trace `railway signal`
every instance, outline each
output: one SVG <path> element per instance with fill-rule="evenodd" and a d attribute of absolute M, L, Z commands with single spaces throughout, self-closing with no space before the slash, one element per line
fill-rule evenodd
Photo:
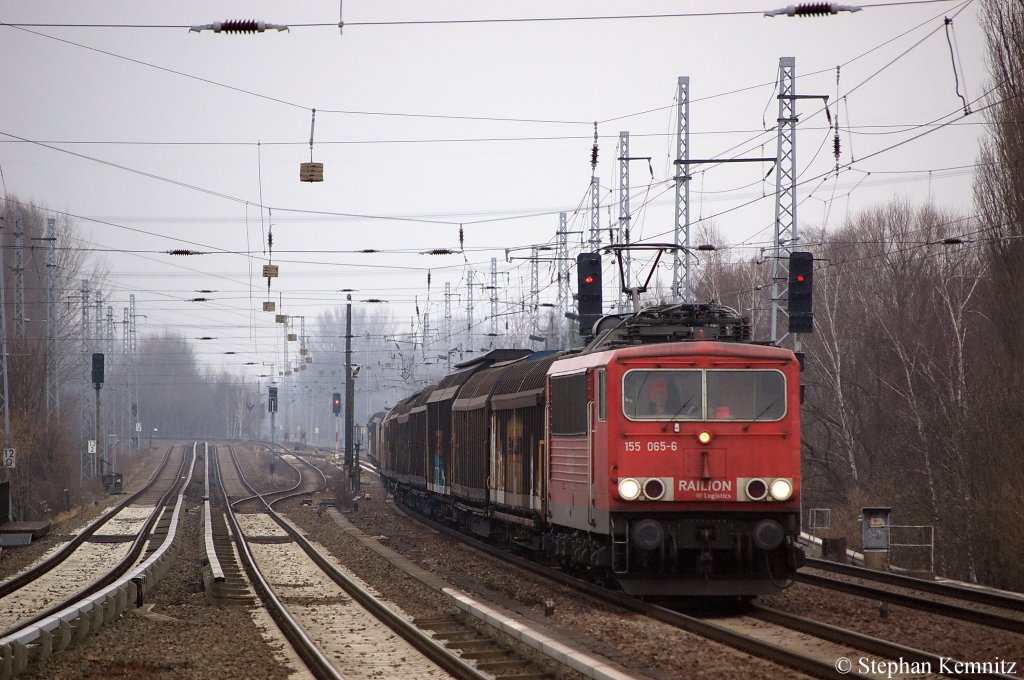
<path fill-rule="evenodd" d="M 603 304 L 602 291 L 602 264 L 600 255 L 596 253 L 582 253 L 577 256 L 578 296 L 579 331 L 581 335 L 589 335 L 595 322 L 601 317 Z"/>
<path fill-rule="evenodd" d="M 812 253 L 804 251 L 795 251 L 790 254 L 789 263 L 788 300 L 789 333 L 813 333 L 813 301 L 812 294 L 814 257 Z"/>
<path fill-rule="evenodd" d="M 278 389 L 275 387 L 268 387 L 268 412 L 272 413 L 276 413 L 278 409 Z"/>
<path fill-rule="evenodd" d="M 335 416 L 339 416 L 341 412 L 341 396 L 340 392 L 334 392 L 332 398 L 332 411 Z"/>
<path fill-rule="evenodd" d="M 92 353 L 92 382 L 96 390 L 100 389 L 104 382 L 104 353 Z"/>

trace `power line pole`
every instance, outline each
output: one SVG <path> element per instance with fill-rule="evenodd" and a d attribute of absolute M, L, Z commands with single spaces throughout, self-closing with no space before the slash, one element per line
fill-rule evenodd
<path fill-rule="evenodd" d="M 344 463 L 350 474 L 350 491 L 356 491 L 359 487 L 359 471 L 354 456 L 354 378 L 351 357 L 352 352 L 351 347 L 352 334 L 351 315 L 351 294 L 347 294 L 346 311 L 345 360 L 346 365 L 345 431 L 345 454 Z"/>
<path fill-rule="evenodd" d="M 133 360 L 130 354 L 130 331 L 129 308 L 124 306 L 122 325 L 122 352 L 125 368 L 123 375 L 124 398 L 123 402 L 121 436 L 126 444 L 133 442 L 134 420 L 132 409 L 132 393 L 131 376 Z"/>
<path fill-rule="evenodd" d="M 285 315 L 283 323 L 283 371 L 286 382 L 282 381 L 281 388 L 283 392 L 280 398 L 283 402 L 283 426 L 281 442 L 287 441 L 291 433 L 291 404 L 293 392 L 292 367 L 290 361 L 289 343 L 292 320 L 291 315 Z"/>
<path fill-rule="evenodd" d="M 569 289 L 568 280 L 568 271 L 567 216 L 566 212 L 559 212 L 559 226 L 557 234 L 557 252 L 556 250 L 558 285 L 557 315 L 560 327 L 564 317 L 564 312 L 568 310 Z M 561 332 L 559 332 L 559 342 L 561 339 Z"/>
<path fill-rule="evenodd" d="M 107 375 L 113 375 L 111 369 L 116 363 L 114 359 L 114 307 L 107 305 L 105 344 L 103 351 L 107 358 Z M 115 436 L 118 431 L 116 427 L 115 408 L 117 396 L 114 380 L 107 380 L 109 398 L 104 405 L 105 421 L 107 425 L 106 432 Z M 111 446 L 108 457 L 111 473 L 116 469 L 116 456 L 118 443 L 111 438 Z"/>
<path fill-rule="evenodd" d="M 83 485 L 86 478 L 91 479 L 95 478 L 95 451 L 90 451 L 88 445 L 89 437 L 94 433 L 93 422 L 93 416 L 89 407 L 91 382 L 91 333 L 90 328 L 88 280 L 82 279 L 79 298 L 81 303 L 81 321 L 80 358 L 83 372 L 80 396 L 80 441 L 83 448 L 80 469 L 80 485 Z"/>
<path fill-rule="evenodd" d="M 4 217 L 0 213 L 0 378 L 3 383 L 0 387 L 3 391 L 0 408 L 3 412 L 3 449 L 14 449 L 14 441 L 13 434 L 10 429 L 10 386 L 8 373 L 7 358 L 10 354 L 7 341 L 7 317 L 6 288 L 3 259 L 3 223 Z M 26 469 L 27 488 L 25 502 L 22 514 L 22 519 L 29 519 L 32 511 L 32 461 L 22 461 Z"/>
<path fill-rule="evenodd" d="M 452 320 L 451 297 L 451 286 L 450 282 L 444 282 L 444 311 L 443 324 L 446 344 L 451 344 L 452 334 Z"/>
<path fill-rule="evenodd" d="M 104 344 L 103 297 L 102 291 L 96 290 L 94 294 L 94 314 L 95 332 L 92 352 L 104 352 Z M 100 464 L 99 473 L 102 477 L 103 471 L 102 463 L 105 459 L 106 448 L 105 443 L 99 437 L 102 422 L 101 417 L 99 394 L 97 391 L 97 406 L 95 415 L 96 419 L 94 423 L 96 438 L 96 461 Z"/>
<path fill-rule="evenodd" d="M 474 323 L 473 320 L 473 299 L 474 273 L 471 267 L 467 272 L 467 343 L 471 344 L 471 336 Z"/>
<path fill-rule="evenodd" d="M 132 395 L 132 414 L 135 425 L 136 438 L 135 443 L 135 448 L 140 448 L 142 432 L 141 425 L 141 419 L 139 411 L 138 371 L 136 321 L 137 317 L 135 295 L 129 294 L 129 322 L 128 353 L 131 358 L 131 364 L 132 386 L 130 391 Z"/>
<path fill-rule="evenodd" d="M 795 244 L 799 243 L 796 191 L 797 182 L 796 151 L 796 125 L 798 121 L 796 102 L 801 99 L 823 99 L 827 107 L 828 95 L 798 95 L 795 91 L 795 57 L 781 57 L 779 63 L 779 102 L 777 148 L 775 230 L 773 240 L 771 341 L 777 344 L 785 334 L 781 334 L 778 325 L 781 316 L 788 316 L 789 256 Z M 794 351 L 800 351 L 799 337 L 794 335 L 792 342 Z"/>
<path fill-rule="evenodd" d="M 497 283 L 498 279 L 497 264 L 497 257 L 491 257 L 490 280 L 490 336 L 491 340 L 490 347 L 493 348 L 498 332 L 498 290 Z"/>
<path fill-rule="evenodd" d="M 23 258 L 24 244 L 24 234 L 22 227 L 20 213 L 15 218 L 14 247 L 14 265 L 13 270 L 15 278 L 15 306 L 14 310 L 15 322 L 15 336 L 20 339 L 24 339 L 26 334 L 24 272 L 24 262 Z"/>
<path fill-rule="evenodd" d="M 315 382 L 308 378 L 305 388 L 307 400 L 306 414 L 307 418 L 306 429 L 306 443 L 308 444 L 314 437 L 318 428 L 320 409 L 313 409 L 314 388 L 320 386 Z M 313 363 L 309 352 L 305 324 L 305 316 L 300 316 L 299 353 L 300 370 L 305 372 L 307 364 Z M 321 395 L 316 394 L 317 401 Z"/>
<path fill-rule="evenodd" d="M 60 404 L 59 397 L 59 358 L 57 348 L 56 297 L 56 237 L 55 218 L 50 217 L 47 221 L 47 229 L 46 236 L 47 246 L 46 305 L 47 313 L 46 330 L 47 334 L 46 379 L 46 391 L 47 419 L 58 417 Z"/>
<path fill-rule="evenodd" d="M 778 97 L 776 191 L 775 225 L 773 245 L 774 255 L 772 259 L 772 307 L 770 337 L 773 344 L 780 339 L 778 323 L 780 316 L 786 313 L 786 288 L 784 284 L 788 279 L 788 254 L 791 243 L 797 239 L 796 205 L 796 127 L 797 117 L 795 111 L 795 57 L 782 57 L 779 62 L 779 92 Z"/>
<path fill-rule="evenodd" d="M 135 355 L 137 352 L 137 336 L 136 319 L 137 317 L 135 295 L 130 293 L 129 298 L 129 311 L 130 327 L 129 348 L 130 354 Z"/>
<path fill-rule="evenodd" d="M 589 242 L 590 252 L 598 252 L 601 243 L 599 214 L 600 202 L 600 183 L 596 173 L 596 168 L 598 161 L 598 138 L 597 121 L 594 124 L 594 140 L 591 161 L 592 170 L 590 200 L 590 227 Z"/>
<path fill-rule="evenodd" d="M 423 313 L 422 336 L 422 357 L 425 363 L 432 353 L 430 334 L 430 323 L 429 308 Z"/>
<path fill-rule="evenodd" d="M 531 248 L 531 277 L 530 300 L 531 326 L 530 336 L 539 336 L 539 248 L 535 246 Z"/>
<path fill-rule="evenodd" d="M 619 131 L 619 212 L 617 242 L 628 246 L 630 239 L 630 227 L 629 188 L 630 184 L 629 169 L 629 131 Z M 630 254 L 628 248 L 619 251 L 624 279 L 621 283 L 619 295 L 619 312 L 625 312 L 630 302 L 629 294 L 624 291 L 632 287 Z"/>
<path fill-rule="evenodd" d="M 3 227 L 4 217 L 0 213 L 0 379 L 2 379 L 2 400 L 0 404 L 3 414 L 3 447 L 8 449 L 12 444 L 12 438 L 10 422 L 10 415 L 8 363 L 8 347 L 5 296 L 5 284 L 3 272 Z"/>
<path fill-rule="evenodd" d="M 675 246 L 683 246 L 683 251 L 677 248 L 673 253 L 673 273 L 672 296 L 673 302 L 693 302 L 691 271 L 691 228 L 689 216 L 689 119 L 689 76 L 679 76 L 677 94 L 677 136 L 675 174 L 675 209 L 674 242 Z"/>
<path fill-rule="evenodd" d="M 95 390 L 95 427 L 96 455 L 100 463 L 100 474 L 103 475 L 104 469 L 102 464 L 106 462 L 103 456 L 103 449 L 100 445 L 101 440 L 101 406 L 102 368 L 103 354 L 94 353 L 91 358 L 91 364 L 90 368 L 92 383 Z M 99 326 L 101 321 L 97 319 L 97 335 L 101 332 Z M 97 355 L 100 362 L 97 367 Z M 98 367 L 100 367 L 100 373 L 96 372 Z M 112 471 L 112 468 L 106 468 Z"/>
<path fill-rule="evenodd" d="M 8 365 L 9 353 L 6 314 L 6 299 L 5 274 L 3 258 L 4 245 L 3 240 L 3 215 L 0 213 L 0 377 L 2 381 L 2 403 L 0 407 L 3 413 L 3 438 L 2 445 L 4 449 L 16 447 L 11 429 L 10 414 L 11 407 L 10 400 L 9 369 Z M 25 454 L 22 464 L 25 468 L 26 490 L 22 508 L 21 517 L 26 520 L 31 518 L 31 462 Z M 20 233 L 20 218 L 16 218 L 16 228 Z"/>

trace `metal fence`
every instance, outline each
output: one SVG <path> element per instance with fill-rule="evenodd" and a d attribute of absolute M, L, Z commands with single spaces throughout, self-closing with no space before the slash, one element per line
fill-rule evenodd
<path fill-rule="evenodd" d="M 901 568 L 934 573 L 934 527 L 927 525 L 890 525 L 890 564 Z"/>
<path fill-rule="evenodd" d="M 806 525 L 806 532 L 819 538 L 825 535 L 830 528 L 831 516 L 831 510 L 828 508 L 811 508 L 807 510 L 808 515 Z"/>

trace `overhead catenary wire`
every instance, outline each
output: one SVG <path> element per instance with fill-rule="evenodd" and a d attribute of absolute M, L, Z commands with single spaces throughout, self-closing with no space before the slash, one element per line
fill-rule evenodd
<path fill-rule="evenodd" d="M 546 17 L 469 18 L 459 19 L 391 20 L 341 22 L 316 22 L 298 23 L 289 22 L 279 25 L 291 28 L 331 28 L 420 26 L 533 23 L 642 20 L 653 19 L 734 17 L 749 16 L 761 17 L 765 14 L 763 10 L 724 10 L 718 11 L 639 14 L 597 15 L 578 15 Z M 165 29 L 176 30 L 193 28 L 194 24 L 93 23 L 19 22 L 2 22 L 0 24 L 14 27 L 67 28 L 148 29 Z M 906 6 L 946 3 L 952 0 L 903 0 L 895 2 L 885 2 L 861 4 L 859 8 L 872 9 L 882 9 Z M 268 25 L 267 27 L 276 29 L 278 25 Z"/>
<path fill-rule="evenodd" d="M 38 26 L 33 24 L 8 23 L 0 22 L 0 27 L 7 26 L 41 37 L 169 73 L 296 108 L 312 111 L 315 107 L 289 101 L 154 64 L 69 40 L 30 30 L 26 26 Z M 373 111 L 320 108 L 322 113 L 373 116 L 386 116 L 434 119 L 464 120 L 521 123 L 565 124 L 572 125 L 590 125 L 590 121 L 449 114 Z M 930 19 L 866 51 L 843 63 L 849 64 L 916 30 L 934 19 Z M 756 11 L 711 13 L 684 13 L 672 15 L 648 15 L 652 18 L 662 18 L 666 16 L 691 17 L 702 16 L 727 16 L 735 14 L 760 14 Z M 905 3 L 882 3 L 875 5 L 861 5 L 866 8 L 898 6 L 902 4 L 931 4 L 937 2 L 951 2 L 955 0 L 911 0 Z M 670 107 L 658 107 L 640 112 L 622 115 L 597 121 L 602 124 L 662 110 Z M 691 104 L 764 86 L 770 83 L 765 83 L 729 91 L 725 93 L 692 100 Z M 955 16 L 974 0 L 960 0 Z M 637 18 L 636 14 L 607 18 Z M 823 69 L 804 75 L 813 75 L 829 69 Z M 299 27 L 312 25 L 294 24 Z M 336 24 L 319 24 L 325 26 Z M 428 23 L 444 23 L 429 21 Z"/>
<path fill-rule="evenodd" d="M 262 205 L 262 197 L 260 197 L 259 204 Z M 246 205 L 247 209 L 248 207 L 248 205 L 254 205 L 247 202 Z M 645 206 L 648 205 L 646 201 L 644 203 Z M 512 217 L 513 219 L 516 217 Z"/>

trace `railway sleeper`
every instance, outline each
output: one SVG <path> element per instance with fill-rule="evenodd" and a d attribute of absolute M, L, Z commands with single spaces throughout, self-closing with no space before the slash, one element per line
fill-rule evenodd
<path fill-rule="evenodd" d="M 448 648 L 458 650 L 461 657 L 472 662 L 479 668 L 499 678 L 551 678 L 551 674 L 538 669 L 532 650 L 520 650 L 517 643 L 506 642 L 504 634 L 495 631 L 487 625 L 463 616 L 414 619 L 413 624 L 420 628 L 431 632 L 436 640 Z"/>

